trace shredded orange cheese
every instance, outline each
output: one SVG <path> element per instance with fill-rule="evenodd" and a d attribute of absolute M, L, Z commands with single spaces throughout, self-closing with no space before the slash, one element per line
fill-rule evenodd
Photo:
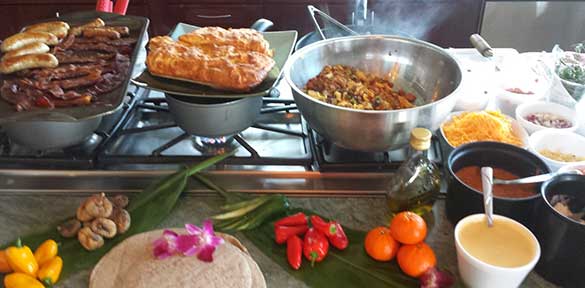
<path fill-rule="evenodd" d="M 483 111 L 479 112 L 464 112 L 458 115 L 453 116 L 451 120 L 441 126 L 446 139 L 451 146 L 456 147 L 467 143 L 481 141 L 493 141 L 506 143 L 522 147 L 524 142 L 514 133 L 511 121 L 505 116 L 499 112 L 495 111 Z"/>

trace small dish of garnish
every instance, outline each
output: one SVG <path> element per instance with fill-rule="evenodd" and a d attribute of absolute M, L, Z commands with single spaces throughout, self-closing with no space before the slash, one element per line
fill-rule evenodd
<path fill-rule="evenodd" d="M 537 101 L 541 101 L 546 98 L 549 93 L 552 83 L 551 79 L 553 75 L 549 68 L 540 61 L 540 55 L 531 53 L 508 56 L 502 61 L 501 70 L 495 75 L 498 82 L 495 95 L 495 107 L 503 113 L 513 117 L 516 109 L 520 104 Z"/>
<path fill-rule="evenodd" d="M 585 161 L 585 157 L 579 156 L 575 154 L 571 153 L 565 153 L 558 151 L 553 151 L 548 149 L 544 149 L 538 151 L 540 154 L 546 157 L 557 161 L 564 162 L 578 162 Z"/>
<path fill-rule="evenodd" d="M 468 112 L 455 112 L 450 114 L 440 127 L 440 131 L 442 136 L 451 148 L 455 148 L 464 144 L 475 142 L 487 141 L 498 142 L 509 144 L 524 148 L 528 147 L 528 134 L 519 122 L 512 118 L 497 111 L 486 111 Z"/>
<path fill-rule="evenodd" d="M 545 129 L 557 129 L 563 131 L 573 132 L 577 130 L 579 125 L 577 114 L 575 110 L 557 103 L 539 102 L 532 102 L 519 105 L 516 110 L 516 120 L 530 133 Z"/>
<path fill-rule="evenodd" d="M 585 54 L 583 50 L 583 44 L 576 46 L 575 52 L 570 51 L 566 51 L 558 53 L 560 56 L 557 60 L 555 67 L 555 71 L 561 80 L 562 84 L 573 98 L 577 101 L 580 100 L 585 90 Z M 558 46 L 552 49 L 554 53 L 559 51 Z"/>
<path fill-rule="evenodd" d="M 579 135 L 571 132 L 554 129 L 547 129 L 545 130 L 537 131 L 531 135 L 529 140 L 530 146 L 530 150 L 545 161 L 549 166 L 553 172 L 568 164 L 576 164 L 581 162 L 585 163 L 585 137 Z"/>

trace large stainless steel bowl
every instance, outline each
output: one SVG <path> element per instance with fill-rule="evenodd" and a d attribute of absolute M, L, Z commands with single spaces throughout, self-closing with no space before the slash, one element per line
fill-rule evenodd
<path fill-rule="evenodd" d="M 310 126 L 323 137 L 344 148 L 362 151 L 385 151 L 400 148 L 408 143 L 410 131 L 416 127 L 425 127 L 433 130 L 437 129 L 442 121 L 452 110 L 457 99 L 456 92 L 462 76 L 459 66 L 449 54 L 439 47 L 423 41 L 395 36 L 368 35 L 337 38 L 321 41 L 307 46 L 293 54 L 284 69 L 285 78 L 292 88 L 295 101 L 299 110 Z M 316 76 L 325 65 L 341 64 L 353 66 L 368 72 L 380 75 L 389 75 L 396 85 L 418 96 L 419 106 L 410 109 L 379 111 L 369 111 L 345 108 L 326 103 L 313 98 L 304 93 L 303 89 L 308 80 Z"/>

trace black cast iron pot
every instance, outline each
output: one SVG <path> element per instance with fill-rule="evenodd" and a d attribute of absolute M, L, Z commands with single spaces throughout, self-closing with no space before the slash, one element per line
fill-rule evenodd
<path fill-rule="evenodd" d="M 477 142 L 460 146 L 451 152 L 448 159 L 448 183 L 446 209 L 448 218 L 452 223 L 456 223 L 461 219 L 469 215 L 483 212 L 483 194 L 460 181 L 455 175 L 458 170 L 467 166 L 478 166 L 483 167 L 488 166 L 503 169 L 520 177 L 527 177 L 551 172 L 549 168 L 540 158 L 526 150 L 512 145 L 494 142 Z M 494 197 L 494 213 L 512 218 L 531 228 L 532 224 L 530 220 L 533 210 L 537 202 L 541 202 L 538 185 L 534 195 L 526 198 L 512 198 Z"/>
<path fill-rule="evenodd" d="M 585 283 L 583 279 L 585 271 L 585 225 L 563 215 L 556 211 L 551 204 L 552 197 L 558 194 L 567 195 L 572 199 L 568 206 L 573 212 L 582 211 L 585 207 L 585 176 L 575 175 L 560 175 L 544 183 L 541 189 L 541 193 L 544 200 L 538 203 L 534 212 L 535 225 L 534 232 L 539 241 L 541 248 L 541 257 L 536 267 L 536 271 L 547 280 L 564 287 L 584 287 Z"/>

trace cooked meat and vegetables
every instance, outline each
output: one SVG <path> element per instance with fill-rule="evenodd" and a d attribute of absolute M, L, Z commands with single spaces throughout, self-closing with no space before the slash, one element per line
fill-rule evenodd
<path fill-rule="evenodd" d="M 25 32 L 16 34 L 4 40 L 0 46 L 3 55 L 0 64 L 0 74 L 2 74 L 0 93 L 2 99 L 14 105 L 16 111 L 26 111 L 35 107 L 52 109 L 62 107 L 83 106 L 101 102 L 99 96 L 111 92 L 122 84 L 128 75 L 130 68 L 130 56 L 137 39 L 129 37 L 131 32 L 128 27 L 107 26 L 103 20 L 98 18 L 88 23 L 72 28 L 67 23 L 58 21 L 38 24 L 27 27 Z"/>
<path fill-rule="evenodd" d="M 416 96 L 412 93 L 408 93 L 400 89 L 396 91 L 393 83 L 387 79 L 365 72 L 356 68 L 342 65 L 328 65 L 315 77 L 308 81 L 305 88 L 305 92 L 310 96 L 324 102 L 343 107 L 365 110 L 393 110 L 410 108 L 415 107 Z"/>

